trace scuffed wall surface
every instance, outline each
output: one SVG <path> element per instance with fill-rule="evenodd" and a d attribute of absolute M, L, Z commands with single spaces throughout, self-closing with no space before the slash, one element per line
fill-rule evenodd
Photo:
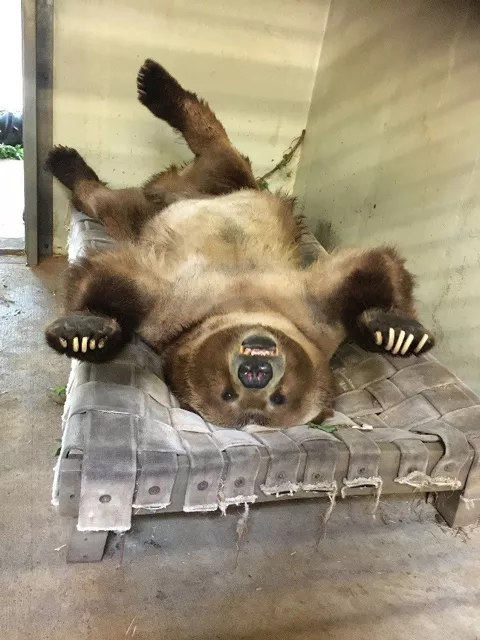
<path fill-rule="evenodd" d="M 113 186 L 136 185 L 169 163 L 190 158 L 189 151 L 164 123 L 157 120 L 136 101 L 135 78 L 140 65 L 147 56 L 157 59 L 187 87 L 205 97 L 223 121 L 235 144 L 253 160 L 256 173 L 261 174 L 274 166 L 290 143 L 305 127 L 328 7 L 328 0 L 244 0 L 240 3 L 217 0 L 166 0 L 161 2 L 121 0 L 63 0 L 55 4 L 54 96 L 54 142 L 78 148 L 99 174 Z M 54 246 L 56 251 L 65 251 L 69 213 L 66 195 L 60 185 L 54 184 Z M 287 188 L 294 186 L 295 162 L 281 179 Z"/>
<path fill-rule="evenodd" d="M 408 258 L 408 265 L 418 277 L 421 317 L 436 331 L 440 343 L 435 354 L 480 392 L 480 59 L 480 6 L 477 2 L 436 0 L 378 0 L 368 1 L 332 0 L 307 129 L 307 136 L 297 175 L 296 190 L 312 228 L 327 243 L 373 245 L 386 242 L 396 244 Z"/>

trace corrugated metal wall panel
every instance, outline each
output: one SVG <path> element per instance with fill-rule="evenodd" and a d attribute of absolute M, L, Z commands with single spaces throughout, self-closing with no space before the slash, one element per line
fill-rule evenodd
<path fill-rule="evenodd" d="M 385 242 L 396 244 L 407 257 L 410 268 L 418 277 L 419 306 L 426 324 L 432 325 L 440 340 L 437 355 L 480 392 L 480 191 L 480 4 L 463 0 L 452 3 L 445 0 L 375 0 L 364 2 L 332 0 L 308 122 L 306 140 L 297 175 L 296 192 L 313 229 L 325 243 L 373 245 Z"/>

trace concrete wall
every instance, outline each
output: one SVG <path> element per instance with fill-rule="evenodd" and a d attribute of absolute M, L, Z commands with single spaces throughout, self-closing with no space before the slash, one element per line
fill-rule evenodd
<path fill-rule="evenodd" d="M 480 6 L 477 2 L 437 0 L 332 0 L 307 128 L 307 136 L 297 177 L 296 190 L 311 224 L 325 242 L 370 245 L 386 242 L 398 245 L 419 281 L 418 295 L 425 324 L 432 326 L 441 342 L 435 354 L 480 392 L 480 164 Z"/>
<path fill-rule="evenodd" d="M 238 146 L 252 158 L 257 176 L 274 166 L 290 143 L 305 127 L 328 7 L 328 0 L 243 0 L 239 3 L 220 0 L 135 0 L 62 0 L 55 3 L 54 78 L 54 141 L 78 148 L 103 178 L 115 186 L 135 185 L 169 163 L 190 158 L 188 150 L 166 125 L 156 120 L 136 100 L 135 80 L 138 69 L 146 56 L 158 59 L 186 86 L 207 98 Z M 54 248 L 61 252 L 65 249 L 68 221 L 67 197 L 57 183 L 54 188 Z M 287 186 L 293 186 L 296 171 L 293 165 L 290 177 L 283 176 Z"/>

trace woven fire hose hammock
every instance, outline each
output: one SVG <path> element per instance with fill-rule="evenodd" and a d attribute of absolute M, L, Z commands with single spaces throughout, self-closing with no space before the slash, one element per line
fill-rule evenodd
<path fill-rule="evenodd" d="M 461 526 L 476 522 L 480 514 L 480 398 L 430 354 L 404 359 L 364 351 L 354 344 L 344 344 L 335 355 L 332 366 L 339 391 L 335 414 L 323 425 L 336 428 L 327 431 L 300 425 L 279 431 L 253 425 L 241 431 L 219 428 L 206 422 L 197 415 L 181 409 L 163 381 L 159 357 L 137 336 L 113 362 L 98 364 L 73 361 L 64 410 L 62 444 L 54 475 L 53 500 L 61 515 L 73 517 L 75 523 L 67 557 L 70 562 L 101 560 L 108 532 L 129 531 L 134 515 L 171 512 L 224 512 L 232 505 L 249 505 L 257 502 L 312 497 L 329 497 L 327 515 L 333 509 L 336 499 L 352 495 L 373 494 L 374 506 L 383 494 L 438 492 L 437 508 L 451 526 Z M 68 259 L 74 262 L 89 249 L 102 250 L 113 243 L 101 223 L 73 210 Z M 302 251 L 306 264 L 324 250 L 308 232 L 303 238 Z"/>

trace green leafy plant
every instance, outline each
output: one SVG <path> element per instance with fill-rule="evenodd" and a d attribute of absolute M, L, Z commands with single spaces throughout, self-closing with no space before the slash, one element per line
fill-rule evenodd
<path fill-rule="evenodd" d="M 59 385 L 51 389 L 54 393 L 59 395 L 63 394 L 66 390 L 66 386 L 64 385 Z"/>
<path fill-rule="evenodd" d="M 61 405 L 65 403 L 66 397 L 66 388 L 64 385 L 60 385 L 53 388 L 49 388 L 47 391 L 47 397 L 54 402 Z"/>
<path fill-rule="evenodd" d="M 59 443 L 60 443 L 60 445 L 55 452 L 54 457 L 58 457 L 60 455 L 61 451 L 61 446 L 62 438 L 56 438 L 55 441 Z"/>
<path fill-rule="evenodd" d="M 0 146 L 0 159 L 14 159 L 23 160 L 24 156 L 24 151 L 22 145 L 17 145 L 13 146 L 1 143 Z"/>
<path fill-rule="evenodd" d="M 311 423 L 308 423 L 309 428 L 311 428 L 321 430 L 329 433 L 333 433 L 337 431 L 337 427 L 332 425 L 332 426 L 318 424 L 313 422 L 309 422 Z"/>

